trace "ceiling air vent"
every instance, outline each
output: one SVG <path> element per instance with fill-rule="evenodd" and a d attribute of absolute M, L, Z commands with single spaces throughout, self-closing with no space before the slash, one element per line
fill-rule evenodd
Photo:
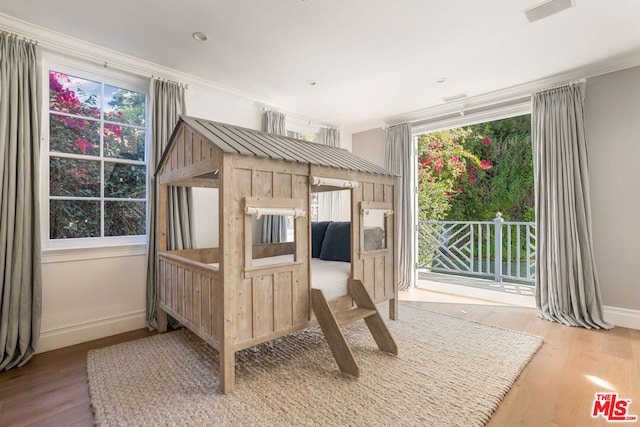
<path fill-rule="evenodd" d="M 450 102 L 461 99 L 466 98 L 468 95 L 464 93 L 460 93 L 458 94 L 457 94 L 446 97 L 441 98 L 442 100 L 446 102 Z"/>
<path fill-rule="evenodd" d="M 523 11 L 530 23 L 547 17 L 574 6 L 574 0 L 549 0 L 537 5 L 532 7 Z"/>

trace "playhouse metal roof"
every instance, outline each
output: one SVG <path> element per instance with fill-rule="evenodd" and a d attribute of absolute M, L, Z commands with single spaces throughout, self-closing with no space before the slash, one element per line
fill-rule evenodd
<path fill-rule="evenodd" d="M 189 116 L 181 116 L 180 120 L 192 128 L 217 147 L 224 152 L 235 154 L 260 157 L 301 163 L 378 174 L 395 175 L 386 169 L 359 157 L 344 149 L 272 134 L 264 132 Z"/>

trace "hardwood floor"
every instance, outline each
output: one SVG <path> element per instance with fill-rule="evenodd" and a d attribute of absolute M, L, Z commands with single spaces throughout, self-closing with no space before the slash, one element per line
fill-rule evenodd
<path fill-rule="evenodd" d="M 594 331 L 564 326 L 535 318 L 535 309 L 497 304 L 484 300 L 454 296 L 433 292 L 415 290 L 400 296 L 410 304 L 422 306 L 431 310 L 484 323 L 544 337 L 544 344 L 525 368 L 494 414 L 487 426 L 601 426 L 610 425 L 601 417 L 593 420 L 591 413 L 595 393 L 613 391 L 619 393 L 619 398 L 630 399 L 629 414 L 640 416 L 640 331 L 617 327 L 610 331 Z M 0 426 L 93 426 L 86 379 L 86 355 L 89 350 L 151 335 L 146 329 L 128 333 L 36 355 L 26 366 L 0 373 Z"/>
<path fill-rule="evenodd" d="M 544 338 L 544 344 L 532 358 L 505 397 L 487 425 L 492 427 L 503 426 L 599 426 L 612 425 L 601 417 L 595 419 L 590 416 L 596 392 L 617 392 L 620 399 L 632 399 L 628 414 L 639 416 L 637 425 L 640 425 L 640 331 L 619 327 L 606 331 L 569 327 L 537 318 L 533 308 L 498 305 L 484 300 L 446 295 L 418 290 L 414 290 L 403 296 L 411 304 L 419 304 L 431 310 L 487 324 L 524 332 Z"/>
<path fill-rule="evenodd" d="M 145 329 L 135 331 L 35 355 L 25 366 L 0 373 L 0 426 L 93 426 L 93 417 L 89 404 L 89 399 L 86 369 L 86 355 L 89 350 L 103 347 L 151 335 L 153 333 Z"/>

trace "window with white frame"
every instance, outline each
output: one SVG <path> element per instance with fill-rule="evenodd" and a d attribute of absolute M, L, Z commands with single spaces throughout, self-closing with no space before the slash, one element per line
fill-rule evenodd
<path fill-rule="evenodd" d="M 48 92 L 48 147 L 46 159 L 48 168 L 48 188 L 42 190 L 48 195 L 48 238 L 52 241 L 75 239 L 115 239 L 127 236 L 142 236 L 146 234 L 147 188 L 146 170 L 147 98 L 146 93 L 71 74 L 50 70 Z"/>
<path fill-rule="evenodd" d="M 313 134 L 291 130 L 287 130 L 287 136 L 289 137 L 298 139 L 309 142 L 316 142 L 317 138 L 316 134 Z"/>

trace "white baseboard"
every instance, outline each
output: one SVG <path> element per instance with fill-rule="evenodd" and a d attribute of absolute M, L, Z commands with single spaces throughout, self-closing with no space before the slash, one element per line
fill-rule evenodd
<path fill-rule="evenodd" d="M 604 306 L 603 308 L 605 320 L 613 325 L 627 328 L 640 330 L 640 310 L 635 310 L 616 307 Z"/>
<path fill-rule="evenodd" d="M 146 327 L 146 316 L 145 311 L 141 311 L 93 321 L 42 332 L 39 339 L 37 354 L 89 341 Z M 617 326 L 640 330 L 640 310 L 634 310 L 616 307 L 604 306 L 604 314 L 605 320 Z"/>
<path fill-rule="evenodd" d="M 141 311 L 122 315 L 69 326 L 53 330 L 43 331 L 40 335 L 39 341 L 36 353 L 40 353 L 65 347 L 89 341 L 146 327 L 146 316 L 145 311 Z"/>

